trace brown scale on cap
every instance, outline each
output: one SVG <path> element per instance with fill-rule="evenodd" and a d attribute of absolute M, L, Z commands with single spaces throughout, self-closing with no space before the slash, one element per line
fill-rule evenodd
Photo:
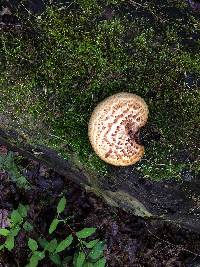
<path fill-rule="evenodd" d="M 103 160 L 110 164 L 118 166 L 125 166 L 133 164 L 140 160 L 144 153 L 144 147 L 140 144 L 139 137 L 140 130 L 146 123 L 148 116 L 148 106 L 142 98 L 134 94 L 123 92 L 114 95 L 107 98 L 97 105 L 92 114 L 89 122 L 88 131 L 90 141 L 93 148 L 97 155 Z"/>

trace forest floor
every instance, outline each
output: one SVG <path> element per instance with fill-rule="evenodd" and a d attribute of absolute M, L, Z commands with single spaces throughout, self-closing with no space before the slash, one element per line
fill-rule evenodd
<path fill-rule="evenodd" d="M 195 140 L 199 141 L 197 123 L 199 119 L 198 99 L 194 96 L 199 94 L 199 19 L 198 6 L 190 10 L 188 1 L 166 1 L 166 6 L 160 1 L 149 7 L 129 0 L 122 11 L 121 5 L 103 5 L 101 14 L 95 18 L 95 11 L 81 13 L 80 18 L 72 12 L 69 18 L 68 27 L 63 27 L 62 9 L 51 18 L 50 12 L 43 22 L 39 19 L 30 24 L 31 13 L 25 5 L 25 14 L 20 22 L 18 17 L 20 13 L 10 9 L 8 3 L 22 3 L 14 1 L 1 1 L 4 8 L 0 13 L 0 26 L 4 35 L 0 55 L 4 60 L 0 77 L 6 96 L 1 98 L 0 104 L 4 102 L 6 107 L 13 101 L 16 111 L 26 115 L 29 110 L 35 114 L 42 113 L 38 120 L 45 114 L 50 114 L 53 106 L 48 111 L 49 103 L 46 99 L 51 99 L 60 85 L 60 98 L 64 104 L 53 114 L 51 123 L 57 129 L 60 140 L 55 139 L 53 145 L 61 148 L 60 139 L 68 140 L 76 150 L 77 154 L 85 155 L 83 161 L 89 158 L 88 144 L 85 143 L 87 131 L 86 122 L 94 102 L 124 88 L 131 92 L 135 92 L 149 99 L 152 121 L 166 137 L 167 142 L 157 150 L 162 164 L 168 166 L 169 147 L 174 144 L 173 152 L 183 133 L 186 138 L 180 141 L 185 144 L 191 131 L 191 145 Z M 5 238 L 0 235 L 0 267 L 25 267 L 31 255 L 27 240 L 38 240 L 42 238 L 50 242 L 52 235 L 48 233 L 52 221 L 56 216 L 57 203 L 64 195 L 68 203 L 63 213 L 68 219 L 68 230 L 58 225 L 52 236 L 58 240 L 71 231 L 75 233 L 84 228 L 98 228 L 93 237 L 105 241 L 104 254 L 108 267 L 200 267 L 200 234 L 168 222 L 140 218 L 107 204 L 100 198 L 82 188 L 39 162 L 24 157 L 0 144 L 0 230 L 9 228 L 9 219 L 11 213 L 18 208 L 20 204 L 29 207 L 26 218 L 28 230 L 22 227 L 17 232 L 13 249 L 2 248 Z M 35 87 L 43 89 L 46 96 L 37 102 L 31 94 L 35 95 Z M 159 169 L 158 176 L 160 176 L 160 168 L 150 167 L 154 159 L 145 168 L 149 177 L 156 176 L 155 169 Z M 56 266 L 48 256 L 40 261 L 38 266 L 47 267 Z M 60 254 L 61 259 L 74 255 L 76 247 L 72 246 Z M 69 31 L 69 37 L 76 35 L 76 39 L 63 40 L 63 28 Z M 59 132 L 63 125 L 63 121 L 67 121 L 65 128 L 70 132 L 68 137 Z M 35 14 L 38 13 L 38 1 L 29 1 Z M 104 30 L 107 43 L 113 44 L 104 49 Z M 101 43 L 92 43 L 96 33 Z M 76 32 L 74 21 L 80 26 L 80 32 Z M 73 267 L 69 257 L 69 262 L 62 267 Z M 190 148 L 193 152 L 197 146 L 195 142 Z M 93 20 L 101 23 L 98 29 Z M 74 92 L 69 93 L 67 88 L 74 88 Z M 182 170 L 175 165 L 174 172 Z M 38 133 L 38 127 L 33 123 L 33 127 Z M 37 27 L 42 30 L 34 34 Z M 73 97 L 73 109 L 70 103 L 71 99 Z M 13 92 L 21 92 L 17 97 Z M 81 20 L 86 21 L 83 28 Z M 75 65 L 75 58 L 80 58 Z M 157 165 L 157 154 L 154 158 Z M 153 21 L 151 28 L 147 27 Z M 154 173 L 148 173 L 151 168 Z M 150 147 L 154 152 L 154 145 Z M 133 16 L 129 13 L 131 8 Z M 8 113 L 12 110 L 9 106 Z M 15 122 L 20 122 L 16 117 Z M 33 100 L 33 104 L 27 101 Z M 167 103 L 171 103 L 170 109 Z M 170 175 L 164 172 L 166 177 Z M 45 128 L 41 127 L 43 133 Z"/>
<path fill-rule="evenodd" d="M 2 227 L 3 215 L 10 214 L 13 209 L 16 209 L 19 203 L 30 207 L 27 217 L 29 222 L 33 227 L 32 231 L 26 235 L 25 229 L 21 229 L 15 240 L 15 248 L 10 252 L 3 250 L 0 256 L 0 267 L 25 266 L 30 252 L 27 245 L 27 239 L 30 237 L 36 239 L 40 237 L 45 237 L 48 241 L 49 237 L 48 231 L 50 223 L 55 216 L 56 212 L 56 206 L 63 191 L 67 201 L 67 205 L 64 213 L 70 218 L 68 223 L 73 230 L 76 231 L 85 227 L 97 227 L 95 237 L 105 241 L 104 255 L 106 258 L 107 266 L 114 267 L 137 267 L 141 266 L 158 267 L 167 267 L 184 266 L 191 267 L 200 266 L 200 255 L 198 255 L 200 247 L 200 238 L 199 234 L 169 223 L 158 220 L 146 220 L 132 215 L 120 209 L 107 205 L 104 201 L 97 197 L 92 192 L 87 192 L 78 185 L 36 161 L 22 157 L 18 153 L 8 151 L 7 147 L 0 145 L 0 159 L 10 157 L 9 162 L 5 168 L 0 163 L 0 223 Z M 31 188 L 27 189 L 18 186 L 19 173 L 27 180 Z M 47 257 L 41 261 L 39 266 L 56 266 Z M 58 227 L 54 234 L 56 238 L 62 236 L 63 232 L 62 227 Z M 12 167 L 10 171 L 6 168 L 10 165 Z M 72 251 L 68 250 L 69 256 Z"/>

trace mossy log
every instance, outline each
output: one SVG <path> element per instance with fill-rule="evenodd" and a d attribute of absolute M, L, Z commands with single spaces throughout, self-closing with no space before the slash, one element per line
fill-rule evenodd
<path fill-rule="evenodd" d="M 0 142 L 5 143 L 13 149 L 18 149 L 26 156 L 41 160 L 65 176 L 106 199 L 110 204 L 118 206 L 144 217 L 157 217 L 175 222 L 200 231 L 199 195 L 200 189 L 199 127 L 200 123 L 199 109 L 200 105 L 200 44 L 199 40 L 200 32 L 198 13 L 193 11 L 186 1 L 144 1 L 144 5 L 133 1 L 93 1 L 76 1 L 67 6 L 47 4 L 39 15 L 15 1 L 17 6 L 10 5 L 2 13 L 8 12 L 6 18 L 10 17 L 10 21 L 2 20 L 0 27 L 1 34 L 0 45 Z M 139 163 L 129 167 L 113 167 L 106 164 L 96 156 L 90 145 L 87 132 L 89 119 L 93 110 L 103 99 L 119 92 L 129 92 L 141 96 L 149 107 L 149 117 L 146 127 L 143 131 L 145 150 L 145 155 Z"/>
<path fill-rule="evenodd" d="M 7 133 L 1 129 L 0 132 L 0 143 L 3 144 L 27 157 L 36 159 L 44 163 L 66 177 L 66 179 L 70 179 L 82 186 L 87 190 L 95 193 L 103 198 L 111 205 L 119 207 L 136 215 L 147 218 L 157 218 L 169 221 L 194 230 L 200 232 L 199 193 L 200 195 L 200 179 L 197 177 L 190 180 L 182 181 L 169 180 L 161 181 L 152 181 L 143 177 L 131 167 L 110 167 L 110 175 L 103 177 L 103 178 L 96 174 L 88 172 L 72 161 L 65 160 L 61 157 L 53 150 L 43 146 L 33 146 L 24 142 L 17 143 L 16 141 L 21 139 L 15 131 L 10 131 Z"/>

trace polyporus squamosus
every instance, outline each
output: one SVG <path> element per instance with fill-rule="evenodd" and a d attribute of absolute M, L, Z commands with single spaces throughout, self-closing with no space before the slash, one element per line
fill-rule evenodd
<path fill-rule="evenodd" d="M 89 122 L 88 131 L 90 141 L 93 148 L 97 155 L 103 160 L 110 164 L 118 166 L 125 166 L 133 164 L 140 160 L 144 153 L 144 148 L 139 141 L 139 131 L 146 123 L 148 116 L 148 106 L 142 98 L 134 94 L 123 92 L 122 93 L 118 93 L 107 98 L 97 105 L 92 114 Z"/>

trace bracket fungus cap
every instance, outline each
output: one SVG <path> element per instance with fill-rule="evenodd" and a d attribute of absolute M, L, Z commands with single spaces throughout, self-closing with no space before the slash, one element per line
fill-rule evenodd
<path fill-rule="evenodd" d="M 140 144 L 139 135 L 140 130 L 146 123 L 148 116 L 148 107 L 144 100 L 139 96 L 131 93 L 124 92 L 118 93 L 108 97 L 98 104 L 94 110 L 89 121 L 88 130 L 89 139 L 94 150 L 101 159 L 110 164 L 117 166 L 127 166 L 135 163 L 140 160 L 144 153 L 144 147 Z"/>

